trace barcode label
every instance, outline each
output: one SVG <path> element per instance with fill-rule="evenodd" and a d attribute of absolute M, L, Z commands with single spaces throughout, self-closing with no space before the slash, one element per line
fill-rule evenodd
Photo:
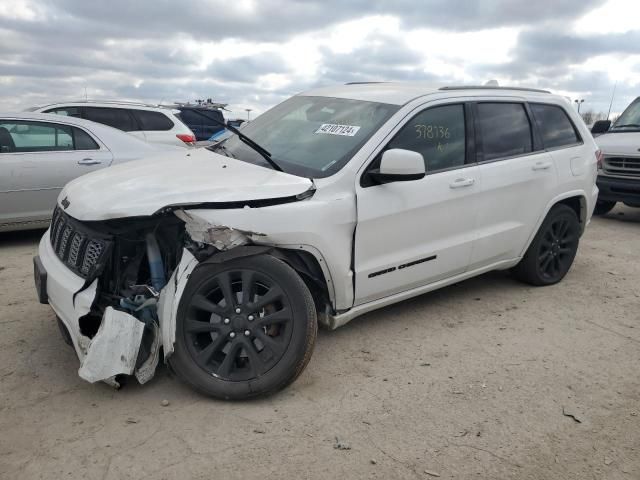
<path fill-rule="evenodd" d="M 360 128 L 360 126 L 356 126 L 335 124 L 323 124 L 313 133 L 329 134 L 333 135 L 348 136 L 352 137 L 356 135 Z"/>

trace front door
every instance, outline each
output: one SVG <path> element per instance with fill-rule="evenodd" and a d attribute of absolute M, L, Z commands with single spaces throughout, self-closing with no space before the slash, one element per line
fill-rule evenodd
<path fill-rule="evenodd" d="M 384 149 L 399 148 L 415 151 L 423 155 L 427 173 L 424 179 L 376 185 L 369 183 L 365 172 L 360 183 L 356 186 L 358 220 L 355 238 L 355 305 L 361 304 L 434 282 L 464 272 L 470 260 L 477 214 L 477 198 L 480 188 L 477 166 L 469 161 L 472 157 L 467 132 L 468 120 L 464 104 L 450 104 L 428 108 L 415 115 L 404 125 Z M 369 168 L 375 167 L 378 158 Z"/>

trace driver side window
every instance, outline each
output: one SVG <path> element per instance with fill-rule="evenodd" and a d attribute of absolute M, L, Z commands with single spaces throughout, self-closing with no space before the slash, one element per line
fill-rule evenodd
<path fill-rule="evenodd" d="M 420 153 L 424 158 L 427 174 L 464 165 L 466 156 L 466 138 L 464 104 L 455 104 L 429 108 L 417 114 L 403 127 L 389 143 L 386 148 L 387 150 L 396 148 L 414 151 Z"/>

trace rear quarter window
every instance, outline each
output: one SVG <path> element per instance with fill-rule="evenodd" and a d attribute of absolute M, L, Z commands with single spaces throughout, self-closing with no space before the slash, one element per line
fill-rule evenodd
<path fill-rule="evenodd" d="M 542 104 L 530 104 L 535 120 L 543 140 L 543 144 L 545 148 L 554 148 L 576 144 L 580 142 L 581 140 L 577 133 L 575 128 L 564 109 L 556 105 Z"/>
<path fill-rule="evenodd" d="M 99 148 L 98 144 L 95 141 L 89 134 L 77 127 L 73 127 L 73 131 L 74 143 L 75 150 L 98 150 Z"/>
<path fill-rule="evenodd" d="M 116 128 L 127 132 L 137 130 L 139 129 L 137 127 L 127 109 L 99 107 L 85 107 L 85 118 L 89 120 Z"/>
<path fill-rule="evenodd" d="M 165 131 L 170 130 L 174 127 L 174 123 L 165 115 L 162 113 L 153 111 L 137 110 L 132 110 L 133 115 L 135 116 L 142 130 L 147 131 Z"/>

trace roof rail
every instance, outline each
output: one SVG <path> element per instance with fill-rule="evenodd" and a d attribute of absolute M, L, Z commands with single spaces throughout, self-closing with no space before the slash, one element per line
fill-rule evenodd
<path fill-rule="evenodd" d="M 545 93 L 550 94 L 551 92 L 546 90 L 530 88 L 522 87 L 508 87 L 485 85 L 481 86 L 475 85 L 469 86 L 448 86 L 438 88 L 442 91 L 453 90 L 502 90 L 525 91 L 530 92 Z"/>
<path fill-rule="evenodd" d="M 49 105 L 75 103 L 81 103 L 92 104 L 96 103 L 109 104 L 116 104 L 136 106 L 141 106 L 146 107 L 157 108 L 160 106 L 157 104 L 153 104 L 141 102 L 129 101 L 111 100 L 89 99 L 78 99 L 80 100 L 63 101 L 50 103 Z"/>
<path fill-rule="evenodd" d="M 355 81 L 351 82 L 348 82 L 344 84 L 347 85 L 353 85 L 372 84 L 376 84 L 387 83 L 389 82 L 381 81 Z"/>
<path fill-rule="evenodd" d="M 210 109 L 214 110 L 219 109 L 224 109 L 225 111 L 228 105 L 227 103 L 207 102 L 203 102 L 199 103 L 195 102 L 179 102 L 177 101 L 170 104 L 163 104 L 161 105 L 169 108 L 186 107 L 200 108 L 205 109 Z"/>

